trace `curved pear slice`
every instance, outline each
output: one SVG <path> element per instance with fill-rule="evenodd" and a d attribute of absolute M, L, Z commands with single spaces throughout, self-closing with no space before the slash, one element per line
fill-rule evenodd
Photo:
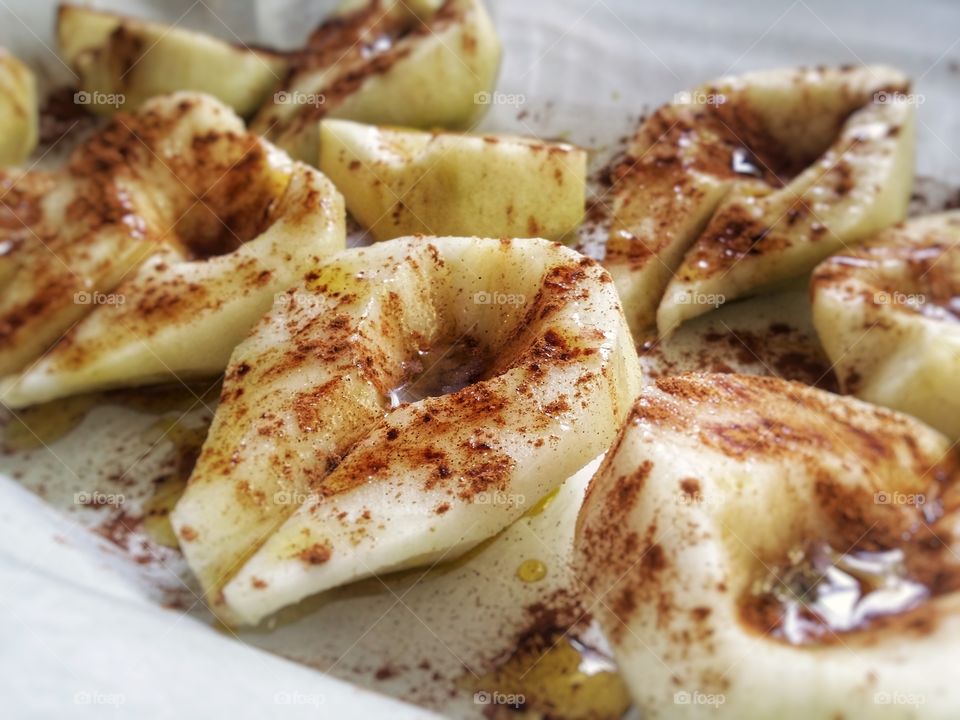
<path fill-rule="evenodd" d="M 291 153 L 295 158 L 314 164 L 318 158 L 318 121 L 327 116 L 364 122 L 423 128 L 468 128 L 488 109 L 483 97 L 491 90 L 499 67 L 501 47 L 492 23 L 481 0 L 370 0 L 364 3 L 351 3 L 318 28 L 293 62 L 290 72 L 274 96 L 257 114 L 252 127 Z"/>
<path fill-rule="evenodd" d="M 31 361 L 66 331 L 70 330 L 42 359 L 20 376 L 4 381 L 0 396 L 9 406 L 22 406 L 78 392 L 183 377 L 216 374 L 223 370 L 234 346 L 271 304 L 275 293 L 298 281 L 317 260 L 344 247 L 344 212 L 341 197 L 321 174 L 297 162 L 243 129 L 243 123 L 228 107 L 207 96 L 184 93 L 151 100 L 137 116 L 122 115 L 75 153 L 67 171 L 54 176 L 53 189 L 41 200 L 38 222 L 15 256 L 17 267 L 0 301 L 0 327 L 10 340 L 0 352 L 1 367 L 8 373 Z"/>
<path fill-rule="evenodd" d="M 960 562 L 957 554 L 960 465 L 946 438 L 914 419 L 848 398 L 773 378 L 710 374 L 663 378 L 644 390 L 591 485 L 577 525 L 575 566 L 592 593 L 586 595 L 614 649 L 618 665 L 644 718 L 795 719 L 838 717 L 903 718 L 908 702 L 921 703 L 924 718 L 950 718 L 960 706 L 960 689 L 952 671 L 960 657 Z"/>
<path fill-rule="evenodd" d="M 912 186 L 914 146 L 914 103 L 904 94 L 909 86 L 907 79 L 896 71 L 878 67 L 855 68 L 758 73 L 720 81 L 705 90 L 707 97 L 724 97 L 716 112 L 729 118 L 722 121 L 750 151 L 756 146 L 751 133 L 758 132 L 781 155 L 779 167 L 764 158 L 764 152 L 734 156 L 734 165 L 767 178 L 734 183 L 684 258 L 666 289 L 657 312 L 657 327 L 665 336 L 684 321 L 710 311 L 717 306 L 809 272 L 821 260 L 846 245 L 856 243 L 905 217 Z M 805 168 L 791 178 L 791 169 Z"/>
<path fill-rule="evenodd" d="M 904 225 L 885 231 L 861 247 L 836 255 L 818 266 L 812 278 L 811 289 L 814 325 L 844 391 L 866 400 L 912 414 L 955 439 L 960 439 L 960 211 L 910 220 Z"/>
<path fill-rule="evenodd" d="M 97 113 L 110 115 L 121 109 L 136 110 L 152 97 L 182 90 L 189 90 L 210 94 L 230 106 L 241 115 L 251 115 L 264 101 L 286 71 L 287 61 L 281 54 L 234 45 L 207 35 L 182 28 L 144 21 L 92 8 L 64 4 L 60 6 L 57 18 L 57 35 L 60 54 L 81 78 L 81 91 L 77 95 L 78 101 L 87 103 Z"/>
<path fill-rule="evenodd" d="M 36 146 L 38 137 L 37 102 L 35 80 L 32 72 L 20 61 L 4 49 L 0 47 L 0 166 L 15 165 L 24 161 L 33 151 Z"/>
<path fill-rule="evenodd" d="M 642 126 L 632 140 L 625 157 L 613 170 L 612 206 L 613 214 L 604 263 L 617 285 L 631 329 L 637 336 L 655 322 L 656 309 L 675 269 L 680 265 L 684 253 L 705 225 L 735 178 L 732 159 L 736 144 L 719 120 L 712 117 L 710 107 L 701 101 L 684 104 L 671 104 L 658 109 Z"/>
<path fill-rule="evenodd" d="M 215 147 L 229 146 L 232 152 L 222 158 L 221 172 L 243 157 L 246 146 L 226 140 L 227 134 L 239 138 L 243 131 L 243 122 L 215 100 L 189 96 L 174 96 L 156 101 L 137 116 L 121 116 L 74 151 L 66 168 L 52 173 L 29 173 L 15 177 L 9 185 L 20 206 L 0 229 L 0 238 L 16 247 L 11 259 L 16 268 L 3 271 L 8 278 L 0 303 L 0 375 L 21 371 L 94 307 L 89 300 L 110 294 L 125 276 L 175 235 L 175 225 L 204 189 L 195 163 L 213 151 L 204 143 L 193 145 L 194 138 L 212 137 Z M 48 184 L 47 192 L 36 192 L 34 184 Z M 218 178 L 207 177 L 208 186 Z"/>
<path fill-rule="evenodd" d="M 186 558 L 218 612 L 231 622 L 250 623 L 305 596 L 377 573 L 456 556 L 505 527 L 606 447 L 639 387 L 640 367 L 612 284 L 600 265 L 544 239 L 404 238 L 341 254 L 318 269 L 314 278 L 283 296 L 231 358 L 220 406 L 187 490 L 171 516 Z M 422 400 L 391 406 L 392 389 L 411 382 L 437 385 Z M 453 375 L 427 378 L 432 365 L 452 365 Z"/>
<path fill-rule="evenodd" d="M 232 351 L 271 305 L 277 293 L 302 279 L 305 271 L 345 245 L 343 202 L 330 182 L 313 169 L 297 164 L 285 189 L 270 206 L 265 221 L 268 228 L 227 255 L 190 260 L 172 251 L 155 255 L 113 291 L 116 302 L 98 306 L 65 336 L 64 340 L 16 380 L 0 386 L 0 398 L 10 407 L 24 406 L 82 392 L 182 379 L 217 376 L 227 365 Z"/>
<path fill-rule="evenodd" d="M 828 207 L 837 207 L 837 217 L 851 210 L 854 221 L 844 221 L 860 231 L 859 216 L 885 212 L 881 200 L 888 196 L 896 201 L 885 210 L 894 220 L 901 217 L 909 191 L 913 130 L 910 105 L 896 102 L 872 104 L 876 93 L 891 89 L 882 99 L 901 99 L 892 89 L 905 90 L 909 83 L 902 74 L 884 67 L 855 69 L 812 69 L 764 71 L 726 79 L 678 95 L 674 102 L 659 109 L 640 128 L 623 160 L 613 169 L 613 215 L 604 264 L 614 277 L 635 334 L 655 324 L 659 304 L 664 334 L 680 321 L 673 315 L 699 314 L 735 295 L 729 288 L 700 288 L 693 295 L 679 294 L 686 286 L 672 275 L 699 269 L 701 245 L 713 246 L 731 264 L 737 259 L 729 249 L 756 233 L 751 223 L 725 225 L 743 206 L 758 216 L 757 222 L 785 222 L 783 233 L 801 247 L 809 239 L 826 231 L 811 232 L 814 210 L 821 218 Z M 827 189 L 839 188 L 841 180 L 854 188 L 841 203 Z M 722 243 L 706 243 L 722 218 Z M 891 177 L 896 181 L 881 199 L 873 185 L 882 186 Z M 832 170 L 844 150 L 850 157 Z M 822 238 L 816 244 L 817 250 L 831 243 Z M 871 139 L 878 133 L 889 134 L 887 140 Z M 786 261 L 776 271 L 794 270 Z M 894 156 L 883 160 L 891 145 L 895 148 Z"/>
<path fill-rule="evenodd" d="M 558 240 L 578 227 L 584 212 L 587 156 L 584 150 L 565 143 L 550 143 L 519 137 L 433 133 L 377 127 L 339 120 L 322 121 L 319 166 L 344 195 L 349 212 L 379 240 L 410 234 L 462 235 L 472 233 L 492 237 L 541 237 Z"/>

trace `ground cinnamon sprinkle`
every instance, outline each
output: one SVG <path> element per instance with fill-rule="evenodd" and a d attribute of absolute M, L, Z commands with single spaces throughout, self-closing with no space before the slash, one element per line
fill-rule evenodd
<path fill-rule="evenodd" d="M 299 552 L 298 555 L 299 559 L 310 565 L 320 565 L 325 563 L 332 557 L 332 550 L 329 545 L 316 543 L 311 546 Z"/>

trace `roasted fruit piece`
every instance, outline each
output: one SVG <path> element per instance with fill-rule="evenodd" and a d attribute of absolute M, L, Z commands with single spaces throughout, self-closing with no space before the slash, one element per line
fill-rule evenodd
<path fill-rule="evenodd" d="M 369 575 L 455 557 L 505 527 L 607 447 L 639 387 L 640 368 L 612 282 L 599 264 L 544 239 L 404 238 L 341 254 L 319 268 L 305 284 L 283 295 L 231 358 L 218 411 L 192 477 L 172 517 L 185 555 L 217 612 L 230 622 L 251 623 L 307 596 Z"/>
<path fill-rule="evenodd" d="M 903 718 L 906 703 L 922 704 L 924 718 L 949 718 L 960 708 L 960 690 L 951 672 L 960 625 L 960 561 L 957 554 L 960 465 L 946 437 L 907 416 L 785 380 L 724 374 L 665 377 L 644 390 L 590 486 L 577 526 L 577 569 L 591 592 L 587 596 L 615 650 L 618 666 L 645 718 Z"/>
<path fill-rule="evenodd" d="M 585 150 L 563 143 L 552 143 L 517 137 L 433 133 L 375 127 L 342 120 L 326 120 L 321 125 L 320 167 L 344 195 L 348 211 L 379 240 L 411 234 L 460 235 L 473 233 L 491 237 L 541 237 L 558 240 L 575 229 L 583 217 L 587 159 Z"/>
<path fill-rule="evenodd" d="M 66 171 L 31 180 L 51 185 L 41 198 L 30 183 L 21 186 L 27 195 L 11 233 L 17 244 L 0 274 L 6 277 L 0 308 L 0 368 L 7 373 L 18 371 L 61 338 L 40 360 L 0 385 L 0 398 L 9 406 L 21 406 L 84 391 L 222 373 L 234 347 L 272 304 L 275 294 L 300 280 L 321 258 L 344 247 L 344 211 L 341 197 L 326 178 L 244 130 L 242 121 L 227 107 L 208 96 L 185 93 L 154 99 L 137 115 L 122 114 L 75 152 Z"/>
<path fill-rule="evenodd" d="M 816 263 L 843 246 L 860 240 L 904 217 L 911 187 L 914 138 L 913 105 L 906 94 L 910 82 L 899 72 L 881 67 L 763 71 L 720 80 L 677 97 L 674 103 L 659 109 L 639 130 L 623 162 L 613 172 L 613 221 L 605 263 L 618 285 L 632 329 L 639 331 L 656 321 L 661 334 L 667 334 L 683 321 L 730 301 L 810 271 Z"/>
<path fill-rule="evenodd" d="M 36 87 L 33 74 L 24 64 L 4 49 L 0 47 L 0 167 L 19 164 L 31 154 L 37 143 L 38 132 Z"/>
<path fill-rule="evenodd" d="M 110 115 L 121 109 L 134 111 L 152 97 L 182 90 L 204 92 L 217 98 L 244 116 L 252 114 L 267 98 L 272 88 L 279 83 L 287 68 L 287 60 L 280 54 L 229 43 L 211 36 L 178 27 L 149 22 L 87 7 L 65 4 L 60 6 L 57 21 L 57 35 L 60 55 L 79 75 L 81 87 L 77 97 L 95 112 Z"/>
<path fill-rule="evenodd" d="M 373 0 L 350 3 L 313 33 L 305 49 L 293 58 L 291 69 L 272 99 L 259 112 L 252 126 L 302 161 L 316 163 L 318 155 L 318 121 L 327 116 L 359 121 L 431 129 L 435 127 L 462 128 L 471 126 L 487 107 L 481 96 L 492 88 L 499 65 L 500 45 L 491 21 L 481 0 Z"/>
<path fill-rule="evenodd" d="M 844 391 L 872 402 L 912 414 L 953 438 L 960 439 L 960 211 L 916 219 L 881 233 L 863 246 L 831 257 L 816 269 L 811 284 L 814 324 Z"/>

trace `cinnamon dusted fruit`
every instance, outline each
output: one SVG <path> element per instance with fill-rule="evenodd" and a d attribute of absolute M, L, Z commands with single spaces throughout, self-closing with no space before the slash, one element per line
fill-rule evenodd
<path fill-rule="evenodd" d="M 857 242 L 904 217 L 912 183 L 914 135 L 913 110 L 907 77 L 890 68 L 870 66 L 851 68 L 807 68 L 757 72 L 721 80 L 677 95 L 674 102 L 659 109 L 642 125 L 625 158 L 613 171 L 614 214 L 605 263 L 616 281 L 632 328 L 637 331 L 655 323 L 664 336 L 683 322 L 728 302 L 809 272 L 816 263 L 845 245 Z"/>
<path fill-rule="evenodd" d="M 542 240 L 412 237 L 343 253 L 317 268 L 314 276 L 282 297 L 232 356 L 218 411 L 188 487 L 172 516 L 186 557 L 216 611 L 232 623 L 252 623 L 311 594 L 378 573 L 456 557 L 504 528 L 607 447 L 639 388 L 639 365 L 612 281 L 600 265 L 565 247 Z"/>
<path fill-rule="evenodd" d="M 289 61 L 281 53 L 235 44 L 175 25 L 170 26 L 84 6 L 64 4 L 58 8 L 56 29 L 59 52 L 65 63 L 71 66 L 81 82 L 77 98 L 91 111 L 110 116 L 119 110 L 136 111 L 152 97 L 183 90 L 208 93 L 244 116 L 251 115 L 265 101 L 286 70 Z"/>
<path fill-rule="evenodd" d="M 960 704 L 960 689 L 954 677 L 960 634 L 960 493 L 960 459 L 946 437 L 908 416 L 785 380 L 730 374 L 698 374 L 661 378 L 643 391 L 588 490 L 576 531 L 577 571 L 590 590 L 585 596 L 613 646 L 619 668 L 644 718 L 796 719 L 845 717 L 902 718 L 908 705 L 923 710 L 916 717 L 950 718 Z"/>
<path fill-rule="evenodd" d="M 0 238 L 11 240 L 13 250 L 0 261 L 0 373 L 18 373 L 0 382 L 0 396 L 6 405 L 17 407 L 81 392 L 184 378 L 216 376 L 223 371 L 234 347 L 272 304 L 275 294 L 297 282 L 321 259 L 344 246 L 345 226 L 343 200 L 324 175 L 292 159 L 246 129 L 230 108 L 208 96 L 184 93 L 153 99 L 137 115 L 122 114 L 75 151 L 66 169 L 47 174 L 29 174 L 13 182 L 15 192 L 5 195 Z"/>
<path fill-rule="evenodd" d="M 844 391 L 866 400 L 912 414 L 955 439 L 960 438 L 960 211 L 914 219 L 881 233 L 862 246 L 839 253 L 817 267 L 811 282 L 814 325 Z"/>
<path fill-rule="evenodd" d="M 257 113 L 251 128 L 265 135 L 297 158 L 313 164 L 318 160 L 319 120 L 330 117 L 373 123 L 424 128 L 470 128 L 489 109 L 490 95 L 499 67 L 501 49 L 498 37 L 482 0 L 362 0 L 349 2 L 313 32 L 305 48 L 294 54 L 288 71 L 272 97 Z"/>

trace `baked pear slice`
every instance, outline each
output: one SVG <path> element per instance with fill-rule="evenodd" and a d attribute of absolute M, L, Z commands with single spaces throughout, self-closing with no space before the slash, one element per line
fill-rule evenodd
<path fill-rule="evenodd" d="M 540 237 L 559 240 L 579 226 L 584 212 L 587 152 L 572 145 L 517 137 L 428 132 L 379 127 L 340 120 L 322 121 L 319 166 L 344 195 L 348 211 L 379 240 L 412 234 L 461 235 L 473 233 L 490 237 Z"/>
<path fill-rule="evenodd" d="M 371 0 L 347 3 L 311 35 L 306 47 L 293 58 L 290 70 L 270 101 L 258 112 L 252 127 L 304 162 L 318 162 L 318 121 L 326 117 L 341 118 L 362 122 L 432 129 L 439 127 L 456 129 L 472 127 L 488 107 L 482 97 L 492 89 L 499 67 L 501 48 L 493 25 L 482 0 Z"/>
<path fill-rule="evenodd" d="M 835 255 L 816 268 L 811 281 L 813 318 L 817 332 L 838 376 L 842 389 L 868 401 L 914 415 L 956 440 L 960 438 L 960 210 L 911 220 L 903 225 L 884 231 L 860 247 Z"/>
<path fill-rule="evenodd" d="M 31 237 L 0 305 L 12 341 L 1 355 L 10 370 L 32 359 L 23 346 L 39 354 L 63 332 L 67 332 L 37 363 L 0 384 L 0 400 L 16 408 L 76 393 L 176 379 L 213 376 L 223 371 L 234 347 L 272 304 L 275 294 L 295 283 L 322 258 L 345 247 L 343 200 L 325 177 L 244 130 L 242 121 L 226 106 L 208 96 L 184 93 L 151 100 L 137 116 L 122 115 L 75 153 L 65 178 L 58 178 L 52 192 L 44 198 L 40 225 L 54 245 Z M 89 213 L 90 227 L 68 222 L 79 215 L 76 206 Z M 87 205 L 97 197 L 114 201 L 114 206 Z"/>
<path fill-rule="evenodd" d="M 612 221 L 604 263 L 617 282 L 632 329 L 638 333 L 656 322 L 664 335 L 681 322 L 758 288 L 806 272 L 845 242 L 852 242 L 903 217 L 910 192 L 914 135 L 912 103 L 902 101 L 910 82 L 896 70 L 873 66 L 858 68 L 789 69 L 757 72 L 720 80 L 688 92 L 656 111 L 640 128 L 623 159 L 612 171 Z"/>
<path fill-rule="evenodd" d="M 619 668 L 644 718 L 796 719 L 844 717 L 913 718 L 908 705 L 923 707 L 916 717 L 950 718 L 960 704 L 960 690 L 952 670 L 960 656 L 960 562 L 957 555 L 960 464 L 946 437 L 910 417 L 844 397 L 778 379 L 726 374 L 665 377 L 644 390 L 590 486 L 576 529 L 577 571 L 591 591 L 584 594 L 614 649 Z"/>
<path fill-rule="evenodd" d="M 0 167 L 20 164 L 31 154 L 36 146 L 38 138 L 37 100 L 35 79 L 30 69 L 4 48 L 0 47 Z"/>
<path fill-rule="evenodd" d="M 267 98 L 272 88 L 279 83 L 287 68 L 287 61 L 282 54 L 232 44 L 205 34 L 178 27 L 150 22 L 84 6 L 64 4 L 59 7 L 56 30 L 60 55 L 80 77 L 80 99 L 87 101 L 92 111 L 109 116 L 121 109 L 135 111 L 152 97 L 179 91 L 195 91 L 213 95 L 243 116 L 252 115 Z"/>
<path fill-rule="evenodd" d="M 817 263 L 845 246 L 856 243 L 905 218 L 913 181 L 915 103 L 908 97 L 909 81 L 900 73 L 880 66 L 757 73 L 720 81 L 706 89 L 707 96 L 724 97 L 718 113 L 731 119 L 722 121 L 750 148 L 758 145 L 750 139 L 755 127 L 783 159 L 780 165 L 771 164 L 762 155 L 732 157 L 735 166 L 766 178 L 733 184 L 688 252 L 668 285 L 657 311 L 657 329 L 665 336 L 684 321 L 712 310 L 718 304 L 749 295 L 810 272 Z M 742 125 L 732 124 L 737 116 Z"/>
<path fill-rule="evenodd" d="M 307 596 L 371 575 L 456 557 L 505 527 L 607 447 L 639 388 L 639 363 L 611 280 L 598 264 L 561 245 L 541 240 L 413 237 L 346 252 L 319 266 L 313 277 L 281 298 L 232 356 L 216 416 L 186 491 L 171 517 L 185 556 L 215 610 L 230 623 L 252 623 Z"/>

